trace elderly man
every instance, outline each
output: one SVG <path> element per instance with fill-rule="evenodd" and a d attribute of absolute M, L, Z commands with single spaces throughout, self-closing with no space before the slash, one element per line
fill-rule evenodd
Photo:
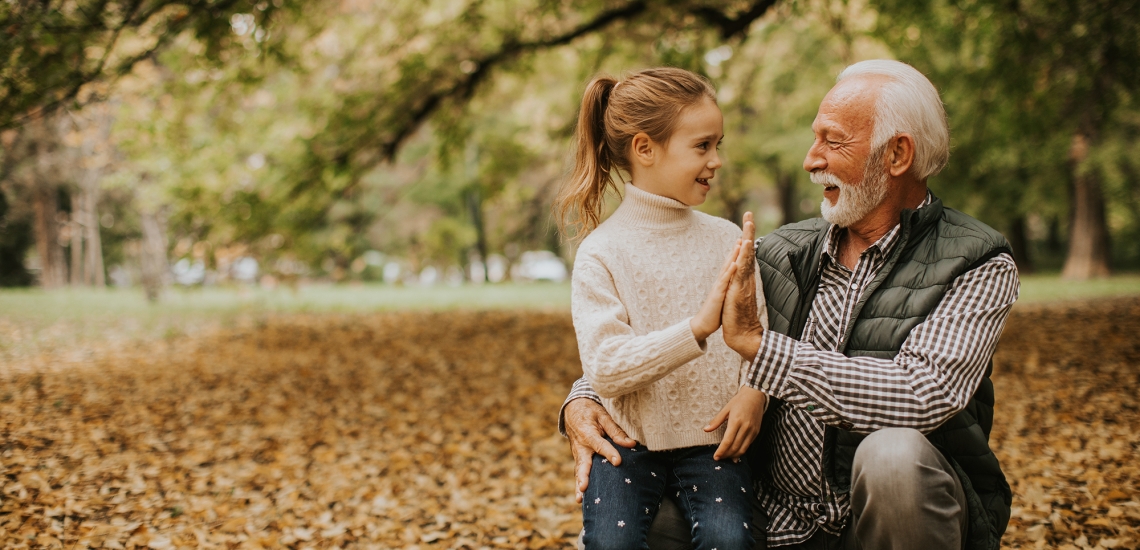
<path fill-rule="evenodd" d="M 794 548 L 997 549 L 1010 515 L 1011 491 L 988 442 L 993 415 L 992 356 L 1008 313 L 1018 295 L 1019 281 L 1007 240 L 989 226 L 943 205 L 927 188 L 927 179 L 941 170 L 948 158 L 949 133 L 944 110 L 936 89 L 920 72 L 902 62 L 875 60 L 848 66 L 822 102 L 812 127 L 816 137 L 803 166 L 823 189 L 822 218 L 788 225 L 755 242 L 755 265 L 749 255 L 741 260 L 722 315 L 727 345 L 751 361 L 747 384 L 770 397 L 762 432 L 750 451 L 759 485 L 757 515 L 766 518 L 766 546 Z M 621 465 L 603 433 L 622 446 L 634 444 L 597 403 L 584 378 L 576 383 L 561 414 L 575 457 L 579 493 L 587 486 L 592 453 L 612 457 L 613 468 Z M 689 547 L 690 531 L 673 505 L 665 501 L 650 532 L 650 547 L 661 550 Z M 759 266 L 770 327 L 760 326 L 752 281 Z M 745 238 L 751 239 L 752 223 L 745 218 Z"/>

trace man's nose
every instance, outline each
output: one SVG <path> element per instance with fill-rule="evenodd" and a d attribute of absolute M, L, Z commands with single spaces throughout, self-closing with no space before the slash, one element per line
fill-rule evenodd
<path fill-rule="evenodd" d="M 811 145 L 808 151 L 803 164 L 804 171 L 813 172 L 816 170 L 821 170 L 826 169 L 827 165 L 825 157 L 819 151 L 820 148 L 818 143 Z"/>

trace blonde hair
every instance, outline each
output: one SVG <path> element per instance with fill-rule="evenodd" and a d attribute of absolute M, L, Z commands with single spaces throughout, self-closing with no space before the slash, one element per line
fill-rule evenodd
<path fill-rule="evenodd" d="M 686 70 L 669 67 L 648 69 L 633 74 L 621 81 L 607 75 L 596 76 L 586 87 L 578 116 L 575 140 L 576 144 L 575 165 L 571 176 L 563 185 L 554 205 L 555 215 L 564 236 L 571 228 L 579 238 L 587 234 L 599 224 L 607 191 L 618 191 L 615 178 L 617 170 L 630 171 L 629 149 L 633 137 L 642 132 L 658 143 L 667 143 L 683 110 L 706 99 L 716 102 L 715 90 L 705 78 Z"/>

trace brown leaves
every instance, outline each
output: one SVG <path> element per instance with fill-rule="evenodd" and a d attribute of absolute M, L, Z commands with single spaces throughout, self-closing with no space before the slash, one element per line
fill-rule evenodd
<path fill-rule="evenodd" d="M 1003 543 L 1011 548 L 1136 548 L 1140 543 L 1140 466 L 1136 459 L 1140 446 L 1140 300 L 1133 298 L 1077 304 L 1026 307 L 1015 310 L 1006 329 L 995 358 L 994 380 L 997 394 L 993 443 L 1014 491 L 1012 518 Z"/>
<path fill-rule="evenodd" d="M 187 548 L 192 547 L 334 547 L 545 548 L 570 546 L 581 523 L 572 490 L 572 465 L 565 442 L 554 432 L 557 409 L 580 368 L 569 318 L 565 314 L 456 312 L 346 316 L 289 316 L 203 337 L 170 339 L 130 351 L 61 355 L 50 369 L 42 363 L 9 365 L 0 375 L 0 546 L 15 547 Z M 999 399 L 993 440 L 1015 492 L 1014 517 L 1005 540 L 1007 547 L 1136 548 L 1140 511 L 1137 497 L 1138 387 L 1140 301 L 1016 310 L 1000 346 L 995 377 Z"/>
<path fill-rule="evenodd" d="M 572 470 L 565 442 L 555 433 L 556 413 L 567 388 L 579 370 L 572 330 L 565 315 L 491 313 L 377 315 L 369 317 L 288 317 L 251 329 L 156 344 L 138 353 L 116 353 L 34 374 L 27 368 L 9 368 L 0 410 L 3 476 L 0 480 L 0 536 L 3 546 L 180 547 L 211 546 L 294 547 L 561 547 L 576 536 L 579 522 L 572 496 Z"/>

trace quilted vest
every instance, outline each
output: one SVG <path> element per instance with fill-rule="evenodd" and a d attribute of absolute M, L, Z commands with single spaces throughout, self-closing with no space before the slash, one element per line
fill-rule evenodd
<path fill-rule="evenodd" d="M 944 206 L 937 197 L 920 210 L 903 210 L 899 240 L 876 278 L 867 287 L 841 337 L 839 351 L 850 357 L 863 356 L 891 359 L 897 354 L 912 328 L 924 321 L 942 299 L 953 279 L 1002 253 L 1012 254 L 1004 236 L 976 219 Z M 992 360 L 977 390 L 966 407 L 926 436 L 948 459 L 962 483 L 968 500 L 968 533 L 965 546 L 972 550 L 997 550 L 1010 516 L 1011 490 L 988 441 L 993 419 L 994 392 L 991 378 Z M 755 250 L 767 303 L 770 329 L 797 339 L 801 338 L 820 280 L 819 265 L 829 224 L 819 218 L 784 226 L 762 239 Z M 850 492 L 854 451 L 865 436 L 848 431 L 852 426 L 845 422 L 838 426 L 828 426 L 825 431 L 823 472 L 832 489 L 840 493 Z M 771 450 L 772 427 L 767 424 L 761 437 L 761 460 L 770 459 L 762 454 Z M 775 399 L 771 406 L 788 406 Z M 758 472 L 768 471 L 762 464 Z"/>

